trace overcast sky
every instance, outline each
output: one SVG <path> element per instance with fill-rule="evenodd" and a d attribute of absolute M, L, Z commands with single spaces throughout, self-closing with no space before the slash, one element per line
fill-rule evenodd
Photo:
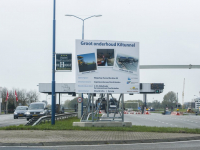
<path fill-rule="evenodd" d="M 56 11 L 56 53 L 75 53 L 75 39 L 82 39 L 82 21 L 73 17 L 66 17 L 65 14 L 72 14 L 84 18 L 94 15 L 102 15 L 102 17 L 97 17 L 91 18 L 85 21 L 85 40 L 102 40 L 131 41 L 140 42 L 140 65 L 200 65 L 200 0 L 118 0 L 57 0 Z M 0 0 L 0 86 L 10 89 L 15 88 L 30 90 L 38 90 L 38 83 L 50 83 L 52 80 L 52 44 L 53 12 L 53 0 Z M 140 70 L 140 83 L 165 83 L 165 88 L 162 94 L 147 95 L 148 102 L 155 100 L 162 101 L 164 95 L 170 91 L 178 92 L 179 96 L 179 102 L 182 102 L 183 81 L 185 77 L 185 101 L 190 101 L 197 96 L 199 97 L 200 85 L 200 69 L 143 70 Z M 75 83 L 75 69 L 70 73 L 56 73 L 56 83 Z M 131 96 L 126 95 L 124 100 L 131 99 L 141 99 L 144 97 L 140 94 Z M 41 93 L 40 100 L 46 99 L 45 95 Z"/>

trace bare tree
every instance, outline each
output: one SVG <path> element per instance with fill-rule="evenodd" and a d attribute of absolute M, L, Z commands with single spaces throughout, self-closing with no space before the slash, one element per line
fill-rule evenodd
<path fill-rule="evenodd" d="M 32 90 L 28 92 L 24 89 L 20 90 L 21 89 L 15 89 L 13 88 L 12 90 L 8 90 L 8 89 L 4 87 L 3 89 L 2 87 L 2 110 L 6 110 L 6 107 L 8 110 L 8 103 L 12 105 L 14 105 L 14 107 L 18 106 L 20 104 L 23 106 L 30 104 L 28 103 L 37 102 L 39 99 L 39 93 L 36 93 L 38 92 Z M 8 102 L 5 102 L 7 94 L 7 90 L 8 91 L 9 97 L 7 101 Z M 16 100 L 15 91 L 16 91 L 18 99 L 18 102 L 16 102 Z"/>
<path fill-rule="evenodd" d="M 29 103 L 29 104 L 33 102 L 37 102 L 38 100 L 39 94 L 35 91 L 30 91 L 26 94 L 27 98 L 27 99 Z"/>

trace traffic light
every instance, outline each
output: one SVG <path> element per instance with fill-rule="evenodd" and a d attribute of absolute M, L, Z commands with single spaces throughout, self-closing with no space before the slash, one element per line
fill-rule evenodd
<path fill-rule="evenodd" d="M 160 93 L 160 90 L 155 90 L 156 93 Z"/>

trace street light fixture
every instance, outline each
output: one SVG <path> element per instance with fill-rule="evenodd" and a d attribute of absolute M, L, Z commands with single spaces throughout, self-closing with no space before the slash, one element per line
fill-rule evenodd
<path fill-rule="evenodd" d="M 68 14 L 67 14 L 64 16 L 74 17 L 79 19 L 83 21 L 82 30 L 82 40 L 84 40 L 84 21 L 90 18 L 95 17 L 100 17 L 103 15 L 93 15 L 89 17 L 83 19 L 83 18 L 78 17 L 74 15 Z M 81 113 L 81 117 L 83 114 L 83 103 L 82 101 L 81 108 L 82 108 Z M 82 97 L 83 100 L 83 94 L 82 94 L 78 96 L 81 97 Z"/>
<path fill-rule="evenodd" d="M 94 15 L 83 19 L 74 15 L 67 14 L 64 16 L 74 17 L 79 19 L 83 21 L 82 30 L 82 40 L 84 40 L 84 21 L 87 19 L 94 17 L 101 17 L 103 15 Z"/>

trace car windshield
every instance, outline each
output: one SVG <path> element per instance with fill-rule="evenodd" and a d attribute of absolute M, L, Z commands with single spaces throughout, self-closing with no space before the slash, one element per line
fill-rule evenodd
<path fill-rule="evenodd" d="M 28 109 L 29 110 L 42 109 L 44 109 L 44 104 L 31 104 Z"/>
<path fill-rule="evenodd" d="M 26 110 L 27 107 L 17 107 L 16 110 Z"/>

